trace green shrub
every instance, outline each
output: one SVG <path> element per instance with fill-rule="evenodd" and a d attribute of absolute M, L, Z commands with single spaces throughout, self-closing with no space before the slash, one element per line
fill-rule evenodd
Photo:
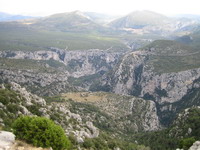
<path fill-rule="evenodd" d="M 193 144 L 195 141 L 196 140 L 192 137 L 188 138 L 187 138 L 180 140 L 179 146 L 181 147 L 179 148 L 183 148 L 185 150 L 189 149 Z"/>
<path fill-rule="evenodd" d="M 60 150 L 69 149 L 71 144 L 67 137 L 65 135 L 64 131 L 61 127 L 57 125 L 52 121 L 46 118 L 42 117 L 38 117 L 22 116 L 24 117 L 19 117 L 13 124 L 13 129 L 17 139 L 23 140 L 34 145 L 34 146 L 43 147 L 51 147 L 55 150 Z"/>

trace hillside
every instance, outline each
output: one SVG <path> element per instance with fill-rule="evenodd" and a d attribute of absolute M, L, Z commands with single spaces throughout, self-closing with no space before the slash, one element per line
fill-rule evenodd
<path fill-rule="evenodd" d="M 163 15 L 149 11 L 136 11 L 129 14 L 128 15 L 113 21 L 113 22 L 110 23 L 110 26 L 117 28 L 132 28 L 139 29 L 149 25 L 163 25 L 161 24 L 169 22 L 170 19 Z"/>
<path fill-rule="evenodd" d="M 200 56 L 199 45 L 200 33 L 198 21 L 186 18 L 171 18 L 149 11 L 139 11 L 131 13 L 106 25 L 107 17 L 102 14 L 74 12 L 56 14 L 41 18 L 11 22 L 0 22 L 0 129 L 11 131 L 13 121 L 21 115 L 42 116 L 49 118 L 62 127 L 73 144 L 73 149 L 104 150 L 151 150 L 170 150 L 183 147 L 189 140 L 190 144 L 199 139 L 198 125 L 200 100 Z"/>
<path fill-rule="evenodd" d="M 104 30 L 108 30 L 104 27 L 97 24 L 91 20 L 88 16 L 84 15 L 84 13 L 77 11 L 73 11 L 75 12 L 57 14 L 43 18 L 37 20 L 31 25 L 36 28 L 48 30 L 52 30 L 66 32 L 79 32 L 77 33 L 84 32 L 82 33 L 89 32 L 100 32 Z"/>
<path fill-rule="evenodd" d="M 33 28 L 28 25 L 26 25 L 22 23 L 16 23 L 13 22 L 9 23 L 0 23 L 0 51 L 11 50 L 33 51 L 44 50 L 48 50 L 52 48 L 50 47 L 54 47 L 67 50 L 81 50 L 96 49 L 100 49 L 105 50 L 111 48 L 114 50 L 119 50 L 121 49 L 126 50 L 128 49 L 126 45 L 121 42 L 120 39 L 110 36 L 103 35 L 97 34 L 93 34 L 79 33 L 78 31 L 75 33 L 71 32 L 71 33 L 67 32 L 51 31 L 45 31 L 37 28 Z"/>
<path fill-rule="evenodd" d="M 185 44 L 187 44 L 195 48 L 199 49 L 200 37 L 200 29 L 199 24 L 198 26 L 194 26 L 196 27 L 192 29 L 190 34 L 189 34 L 182 36 L 178 36 L 175 40 Z"/>
<path fill-rule="evenodd" d="M 199 139 L 198 131 L 199 107 L 187 109 L 180 113 L 169 129 L 163 129 L 159 131 L 144 132 L 142 133 L 137 131 L 142 129 L 141 126 L 147 129 L 146 131 L 152 130 L 152 127 L 148 128 L 149 124 L 151 124 L 156 127 L 153 123 L 156 120 L 149 120 L 156 112 L 152 102 L 143 100 L 135 97 L 118 95 L 110 93 L 97 92 L 93 93 L 89 92 L 67 93 L 57 96 L 42 98 L 32 94 L 14 82 L 10 84 L 1 84 L 0 92 L 1 94 L 0 100 L 1 104 L 0 109 L 1 122 L 0 123 L 1 129 L 9 129 L 14 119 L 21 115 L 34 115 L 47 117 L 59 123 L 65 130 L 67 135 L 73 144 L 73 148 L 79 147 L 84 148 L 92 148 L 113 150 L 116 146 L 123 150 L 136 148 L 139 150 L 148 150 L 150 148 L 132 143 L 127 142 L 135 140 L 140 144 L 144 144 L 152 149 L 167 149 L 171 150 L 178 147 L 183 146 L 181 147 L 187 146 L 182 141 L 193 138 L 192 143 L 188 146 L 190 147 L 194 141 Z M 19 142 L 21 147 L 31 147 L 23 142 L 17 141 L 14 146 Z M 144 121 L 148 121 L 146 125 Z M 101 146 L 97 143 L 101 142 Z M 189 129 L 192 131 L 188 133 Z M 84 131 L 84 134 L 80 133 Z"/>
<path fill-rule="evenodd" d="M 116 67 L 105 76 L 96 84 L 90 85 L 92 87 L 98 86 L 95 90 L 101 90 L 113 92 L 119 94 L 132 95 L 141 97 L 147 100 L 153 100 L 156 104 L 157 109 L 158 107 L 158 115 L 160 120 L 163 125 L 168 126 L 174 118 L 178 112 L 193 105 L 199 106 L 198 99 L 198 92 L 194 92 L 192 96 L 192 91 L 198 90 L 200 73 L 199 66 L 200 66 L 199 59 L 199 52 L 191 47 L 183 45 L 179 43 L 172 41 L 156 41 L 146 47 L 142 50 L 137 51 L 128 53 L 122 57 Z"/>
<path fill-rule="evenodd" d="M 115 29 L 119 29 L 128 32 L 138 35 L 139 35 L 160 36 L 160 40 L 163 37 L 168 37 L 179 35 L 184 35 L 190 33 L 199 23 L 199 22 L 193 19 L 180 18 L 176 18 L 164 16 L 164 15 L 149 11 L 135 11 L 125 16 L 115 20 L 109 23 L 109 26 L 114 28 Z"/>
<path fill-rule="evenodd" d="M 192 47 L 192 46 L 180 43 L 175 41 L 165 40 L 157 40 L 159 41 L 155 41 L 145 47 L 144 48 L 146 52 L 150 53 L 148 62 L 153 68 L 155 72 L 162 73 L 178 72 L 187 70 L 192 69 L 199 68 L 200 64 L 199 60 L 200 52 L 197 48 Z"/>
<path fill-rule="evenodd" d="M 198 107 L 192 107 L 181 112 L 173 123 L 173 125 L 168 128 L 161 131 L 154 132 L 150 132 L 136 135 L 135 140 L 136 138 L 141 145 L 141 143 L 147 145 L 148 145 L 153 149 L 167 149 L 172 150 L 178 148 L 194 150 L 195 148 L 199 148 L 199 144 L 196 143 L 192 148 L 190 148 L 195 141 L 200 139 L 199 138 L 199 125 L 198 127 L 200 108 Z"/>
<path fill-rule="evenodd" d="M 0 126 L 5 129 L 10 129 L 13 121 L 21 115 L 31 115 L 44 116 L 53 120 L 62 126 L 65 130 L 67 136 L 69 136 L 73 143 L 73 147 L 75 148 L 78 146 L 85 148 L 91 148 L 86 142 L 90 141 L 90 142 L 94 148 L 107 149 L 112 149 L 115 147 L 119 147 L 125 150 L 129 146 L 140 149 L 145 148 L 144 146 L 140 146 L 136 144 L 123 141 L 124 140 L 119 140 L 119 137 L 123 137 L 123 130 L 127 130 L 127 128 L 121 129 L 114 125 L 118 125 L 125 123 L 124 120 L 119 119 L 118 121 L 110 114 L 91 104 L 81 102 L 77 102 L 72 100 L 65 96 L 61 96 L 47 97 L 44 99 L 28 92 L 26 89 L 17 84 L 12 82 L 11 84 L 1 84 L 0 92 L 1 94 L 0 100 L 1 104 L 0 109 L 1 113 L 0 114 L 1 119 Z M 128 97 L 120 96 L 117 103 L 118 103 L 124 99 L 128 99 L 135 102 L 132 103 L 139 104 L 141 108 L 147 106 L 151 111 L 155 112 L 155 110 L 151 110 L 150 103 L 143 100 L 132 97 Z M 109 93 L 109 97 L 104 97 L 106 101 L 113 100 L 108 103 L 114 106 L 116 101 L 110 97 L 118 97 L 117 95 Z M 133 115 L 133 121 L 138 120 L 137 122 L 140 126 L 132 128 L 136 131 L 143 129 L 141 127 L 141 123 L 139 120 L 141 118 Z M 102 95 L 106 95 L 106 93 L 94 93 L 95 96 Z M 151 122 L 150 119 L 148 124 L 143 127 L 149 130 L 149 128 L 146 128 Z M 134 107 L 134 109 L 139 109 L 139 107 L 126 105 L 129 107 Z M 121 111 L 121 107 L 116 107 L 116 111 Z M 141 110 L 137 115 L 143 115 Z M 97 145 L 100 141 L 103 145 Z M 146 116 L 148 119 L 148 112 L 146 112 Z M 113 141 L 114 145 L 109 142 Z M 126 113 L 123 115 L 131 115 Z M 144 102 L 141 104 L 142 100 Z M 115 124 L 111 123 L 116 122 Z"/>

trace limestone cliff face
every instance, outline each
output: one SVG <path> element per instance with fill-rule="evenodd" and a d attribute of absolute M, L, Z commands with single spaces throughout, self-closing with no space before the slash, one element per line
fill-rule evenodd
<path fill-rule="evenodd" d="M 49 95 L 54 95 L 58 94 L 62 92 L 66 92 L 70 90 L 74 91 L 76 90 L 74 87 L 70 86 L 67 80 L 67 74 L 66 72 L 52 73 L 42 73 L 34 72 L 34 70 L 14 70 L 0 69 L 0 77 L 2 81 L 4 81 L 15 82 L 26 87 L 27 88 L 31 91 L 38 95 L 44 95 L 42 96 Z"/>
<path fill-rule="evenodd" d="M 116 63 L 119 58 L 122 54 L 118 52 L 112 52 L 95 49 L 94 50 L 78 51 L 79 50 L 73 51 L 65 51 L 60 49 L 54 48 L 53 47 L 51 51 L 40 51 L 30 52 L 16 51 L 12 51 L 0 52 L 0 57 L 16 59 L 23 59 L 44 60 L 48 60 L 52 59 L 60 62 L 66 65 L 69 75 L 77 78 L 83 76 L 94 74 L 101 71 L 107 71 L 113 67 Z"/>
<path fill-rule="evenodd" d="M 157 115 L 157 109 L 154 101 L 147 101 L 143 99 L 137 97 L 129 96 L 125 96 L 117 94 L 112 93 L 100 92 L 96 92 L 92 93 L 88 92 L 84 92 L 84 93 L 77 94 L 75 98 L 80 99 L 78 100 L 83 99 L 80 101 L 95 106 L 105 114 L 108 116 L 101 120 L 101 122 L 105 122 L 105 124 L 108 124 L 110 129 L 117 128 L 117 130 L 125 132 L 131 132 L 148 131 L 152 131 L 161 129 L 161 125 L 159 119 Z M 96 120 L 95 119 L 95 112 L 90 114 L 88 115 Z M 84 113 L 80 113 L 85 116 L 86 116 Z M 90 102 L 90 99 L 94 99 L 92 100 Z M 81 110 L 77 110 L 79 111 L 81 112 Z"/>
<path fill-rule="evenodd" d="M 103 74 L 112 68 L 117 62 L 122 53 L 106 51 L 98 50 L 97 49 L 84 51 L 66 51 L 52 47 L 51 51 L 36 51 L 32 52 L 14 51 L 8 51 L 0 52 L 0 57 L 4 58 L 15 59 L 20 59 L 43 60 L 55 60 L 63 64 L 64 67 L 61 69 L 57 69 L 57 71 L 49 72 L 43 72 L 37 71 L 37 72 L 33 69 L 0 69 L 0 78 L 4 81 L 6 80 L 18 83 L 25 86 L 30 90 L 36 94 L 41 95 L 56 95 L 63 92 L 76 91 L 76 88 L 75 88 L 69 84 L 68 79 L 70 77 L 76 78 L 88 76 L 98 74 Z M 50 70 L 49 69 L 47 64 L 47 68 L 45 65 L 46 70 Z"/>
<path fill-rule="evenodd" d="M 145 57 L 141 52 L 137 51 L 138 52 L 133 52 L 129 54 L 127 54 L 122 58 L 120 63 L 115 68 L 111 75 L 106 79 L 107 84 L 111 87 L 112 91 L 119 94 L 133 95 L 138 96 L 138 91 L 140 88 L 140 84 L 142 77 L 143 70 Z"/>
<path fill-rule="evenodd" d="M 156 101 L 160 104 L 169 103 L 173 103 L 179 101 L 183 96 L 187 94 L 188 91 L 196 86 L 200 86 L 194 83 L 195 80 L 199 78 L 200 78 L 200 68 L 196 68 L 198 69 L 189 70 L 176 73 L 165 73 L 160 75 L 156 75 L 150 72 L 144 72 L 143 77 L 145 82 L 142 82 L 141 85 L 142 88 L 141 93 L 142 98 L 143 96 L 144 98 L 145 94 L 152 95 Z"/>
<path fill-rule="evenodd" d="M 107 77 L 108 81 L 105 83 L 112 86 L 112 91 L 116 93 L 121 94 L 135 95 L 155 100 L 159 104 L 169 103 L 173 103 L 180 100 L 187 92 L 191 88 L 199 86 L 198 84 L 194 84 L 194 81 L 200 78 L 200 68 L 185 71 L 159 74 L 152 71 L 152 68 L 150 68 L 147 59 L 148 55 L 144 54 L 144 52 L 132 52 L 132 53 L 125 55 L 120 63 L 113 72 L 111 76 Z"/>
<path fill-rule="evenodd" d="M 200 88 L 200 83 L 196 80 L 200 79 L 200 68 L 178 72 L 162 73 L 160 74 L 155 72 L 154 69 L 149 62 L 149 55 L 155 55 L 155 53 L 144 51 L 137 51 L 128 53 L 122 56 L 122 53 L 97 50 L 79 51 L 66 51 L 54 48 L 50 51 L 23 52 L 21 51 L 0 52 L 0 57 L 16 59 L 50 60 L 53 59 L 62 63 L 66 66 L 66 69 L 58 72 L 50 73 L 35 73 L 34 70 L 13 70 L 1 69 L 0 72 L 1 79 L 12 81 L 25 85 L 29 85 L 32 91 L 37 94 L 42 95 L 53 95 L 68 91 L 73 91 L 77 90 L 68 83 L 68 77 L 78 78 L 96 74 L 102 72 L 102 77 L 98 84 L 101 88 L 105 86 L 107 90 L 118 94 L 139 96 L 148 100 L 152 100 L 155 102 L 154 107 L 158 107 L 158 113 L 161 120 L 168 117 L 165 112 L 176 113 L 177 111 L 177 102 L 181 101 L 183 97 L 187 95 L 192 88 Z M 105 74 L 105 72 L 110 72 L 109 74 Z M 86 86 L 89 87 L 91 83 Z"/>
<path fill-rule="evenodd" d="M 200 77 L 200 68 L 178 72 L 164 73 L 159 74 L 153 71 L 153 67 L 149 64 L 148 57 L 149 54 L 144 51 L 137 51 L 125 55 L 121 60 L 121 61 L 118 65 L 113 71 L 110 76 L 105 77 L 101 80 L 103 84 L 110 87 L 111 91 L 115 93 L 127 95 L 132 95 L 142 97 L 146 99 L 153 100 L 156 104 L 159 109 L 161 119 L 166 117 L 166 114 L 161 112 L 171 112 L 176 113 L 176 108 L 174 104 L 182 100 L 183 97 L 188 94 L 191 89 L 200 87 L 200 83 L 196 82 Z"/>

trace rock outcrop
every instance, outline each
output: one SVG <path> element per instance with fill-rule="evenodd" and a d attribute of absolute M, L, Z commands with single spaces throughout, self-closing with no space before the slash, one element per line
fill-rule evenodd
<path fill-rule="evenodd" d="M 15 139 L 15 135 L 13 133 L 5 131 L 0 131 L 0 150 L 9 150 L 10 148 L 14 143 Z"/>
<path fill-rule="evenodd" d="M 70 110 L 69 103 L 61 103 L 57 102 L 48 104 L 43 98 L 29 92 L 24 88 L 22 88 L 19 84 L 12 82 L 10 84 L 10 89 L 3 89 L 7 94 L 8 98 L 7 102 L 0 102 L 0 112 L 2 113 L 0 117 L 0 125 L 3 126 L 9 126 L 12 121 L 18 117 L 22 115 L 28 115 L 32 116 L 35 115 L 44 116 L 53 120 L 58 124 L 59 124 L 63 127 L 66 132 L 67 136 L 73 134 L 75 138 L 76 138 L 78 142 L 83 142 L 85 138 L 94 138 L 99 136 L 99 129 L 95 127 L 91 121 L 83 120 L 79 114 L 72 113 Z M 2 137 L 0 133 L 0 135 L 0 147 L 1 145 L 1 139 Z M 5 140 L 8 138 L 4 138 Z M 12 116 L 9 118 L 7 117 Z"/>
<path fill-rule="evenodd" d="M 94 124 L 98 124 L 100 128 L 106 129 L 109 128 L 109 130 L 116 130 L 115 134 L 123 132 L 132 132 L 149 131 L 153 131 L 158 130 L 162 128 L 161 124 L 157 115 L 157 110 L 154 101 L 147 101 L 143 99 L 132 96 L 126 96 L 112 93 L 100 92 L 78 92 L 74 93 L 66 93 L 61 95 L 67 99 L 73 99 L 75 104 L 75 109 L 72 110 L 76 112 L 74 113 L 78 113 L 84 118 L 89 118 L 89 120 L 93 120 Z"/>
<path fill-rule="evenodd" d="M 145 51 L 136 51 L 125 55 L 121 60 L 121 61 L 118 65 L 109 76 L 104 76 L 101 83 L 105 86 L 108 86 L 111 91 L 119 94 L 139 96 L 148 100 L 153 100 L 156 104 L 159 110 L 161 119 L 164 119 L 162 115 L 167 116 L 161 112 L 171 112 L 176 113 L 176 107 L 174 106 L 177 102 L 181 101 L 184 96 L 188 94 L 191 89 L 198 88 L 200 87 L 199 78 L 200 80 L 200 68 L 177 72 L 163 73 L 159 73 L 155 72 L 153 66 L 149 62 L 149 55 L 152 54 Z"/>
<path fill-rule="evenodd" d="M 81 51 L 77 50 L 73 51 L 67 51 L 55 48 L 50 48 L 53 50 L 49 51 L 36 51 L 32 52 L 14 51 L 6 51 L 0 52 L 0 57 L 4 58 L 21 59 L 43 60 L 48 60 L 52 59 L 60 62 L 66 65 L 68 69 L 67 70 L 69 73 L 69 75 L 77 78 L 83 76 L 94 74 L 101 71 L 107 71 L 113 67 L 115 65 L 122 53 L 118 52 L 112 52 L 104 50 L 97 50 L 99 49 Z"/>
<path fill-rule="evenodd" d="M 13 51 L 8 51 L 0 52 L 0 57 L 4 58 L 13 59 L 27 59 L 39 61 L 45 61 L 49 60 L 49 61 L 53 60 L 59 62 L 64 65 L 61 67 L 63 68 L 55 67 L 54 66 L 53 71 L 47 71 L 50 70 L 48 63 L 44 66 L 43 71 L 32 69 L 30 65 L 30 69 L 21 69 L 13 67 L 12 69 L 8 68 L 0 68 L 0 79 L 3 81 L 15 82 L 20 84 L 24 86 L 36 94 L 43 96 L 52 95 L 56 95 L 60 93 L 73 91 L 77 91 L 77 88 L 72 85 L 68 83 L 68 78 L 71 77 L 75 79 L 82 77 L 93 76 L 97 76 L 96 78 L 107 72 L 112 69 L 119 59 L 122 53 L 118 52 L 114 52 L 98 50 L 76 51 L 66 51 L 54 48 L 50 51 L 37 51 L 33 52 Z M 88 89 L 91 83 L 86 83 L 84 86 L 85 89 Z M 93 82 L 93 80 L 88 80 L 88 82 Z"/>
<path fill-rule="evenodd" d="M 193 144 L 189 149 L 190 150 L 199 150 L 200 148 L 200 141 L 197 141 L 194 143 Z"/>

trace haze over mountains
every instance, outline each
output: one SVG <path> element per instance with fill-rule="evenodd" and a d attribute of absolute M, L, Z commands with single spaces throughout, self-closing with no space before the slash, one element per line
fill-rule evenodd
<path fill-rule="evenodd" d="M 106 16 L 101 14 L 88 12 L 73 11 L 73 12 L 55 14 L 50 16 L 20 20 L 13 21 L 4 15 L 4 21 L 0 22 L 0 93 L 0 127 L 10 128 L 12 121 L 22 114 L 46 116 L 60 124 L 65 130 L 66 134 L 73 143 L 74 148 L 80 147 L 84 149 L 108 149 L 114 150 L 118 149 L 125 150 L 131 149 L 148 150 L 162 150 L 188 146 L 183 142 L 190 140 L 189 147 L 195 141 L 200 140 L 199 130 L 200 82 L 200 21 L 198 16 L 185 15 L 178 17 L 170 17 L 150 11 L 136 11 L 121 17 Z"/>
<path fill-rule="evenodd" d="M 30 16 L 18 15 L 14 15 L 2 12 L 0 12 L 0 21 L 14 21 L 26 19 L 36 18 L 37 17 Z"/>

